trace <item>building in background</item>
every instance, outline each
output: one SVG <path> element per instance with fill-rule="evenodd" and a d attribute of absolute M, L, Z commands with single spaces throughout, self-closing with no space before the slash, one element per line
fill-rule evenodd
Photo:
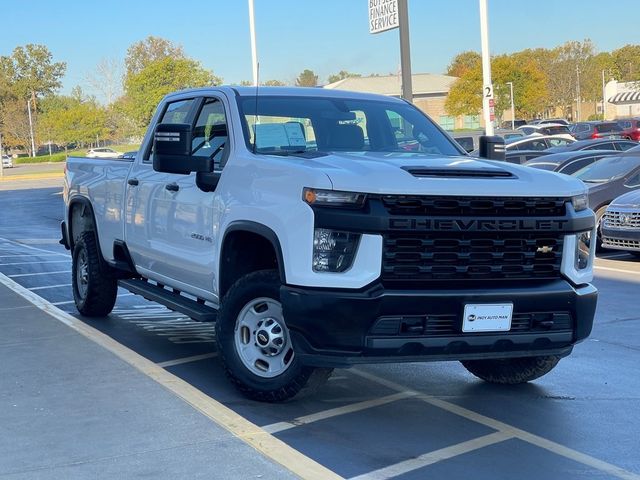
<path fill-rule="evenodd" d="M 612 80 L 605 85 L 605 97 L 607 101 L 605 108 L 605 119 L 615 119 L 629 117 L 640 117 L 640 82 L 619 82 Z"/>
<path fill-rule="evenodd" d="M 413 103 L 446 130 L 463 129 L 477 129 L 482 127 L 480 111 L 477 115 L 468 115 L 455 117 L 448 114 L 445 109 L 445 102 L 451 88 L 458 77 L 437 74 L 422 73 L 412 75 L 413 91 Z M 373 93 L 401 98 L 401 78 L 397 75 L 387 75 L 385 76 L 351 77 L 324 86 L 324 88 Z"/>

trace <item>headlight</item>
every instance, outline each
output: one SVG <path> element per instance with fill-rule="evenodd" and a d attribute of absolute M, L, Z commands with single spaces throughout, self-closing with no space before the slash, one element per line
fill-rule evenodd
<path fill-rule="evenodd" d="M 313 270 L 317 272 L 344 272 L 352 265 L 360 238 L 359 234 L 320 228 L 314 230 L 313 253 Z"/>
<path fill-rule="evenodd" d="M 310 205 L 337 207 L 358 208 L 363 207 L 366 197 L 366 195 L 362 193 L 315 189 L 309 188 L 303 188 L 303 200 Z"/>
<path fill-rule="evenodd" d="M 573 207 L 576 212 L 587 209 L 588 207 L 588 196 L 586 193 L 581 195 L 573 196 L 571 200 Z"/>

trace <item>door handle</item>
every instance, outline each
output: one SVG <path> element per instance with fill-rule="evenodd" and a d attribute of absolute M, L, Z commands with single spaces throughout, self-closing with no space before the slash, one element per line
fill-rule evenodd
<path fill-rule="evenodd" d="M 139 180 L 135 178 L 132 178 L 127 181 L 128 184 L 132 186 L 138 186 L 139 184 Z"/>
<path fill-rule="evenodd" d="M 176 192 L 179 190 L 179 186 L 177 183 L 173 182 L 166 185 L 165 184 L 165 189 L 169 191 Z"/>

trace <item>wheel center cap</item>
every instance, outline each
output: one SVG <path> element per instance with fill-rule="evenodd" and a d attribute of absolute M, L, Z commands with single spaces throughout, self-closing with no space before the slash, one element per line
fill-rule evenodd
<path fill-rule="evenodd" d="M 256 337 L 258 344 L 264 347 L 264 346 L 268 345 L 269 341 L 269 335 L 265 330 L 261 330 L 257 332 Z"/>

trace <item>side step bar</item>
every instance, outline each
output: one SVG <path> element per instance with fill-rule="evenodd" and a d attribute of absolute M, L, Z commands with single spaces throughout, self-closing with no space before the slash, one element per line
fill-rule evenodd
<path fill-rule="evenodd" d="M 135 294 L 140 295 L 146 299 L 160 304 L 170 309 L 184 314 L 197 321 L 206 322 L 214 322 L 217 317 L 217 310 L 204 304 L 186 297 L 176 292 L 140 279 L 127 279 L 118 281 L 119 286 Z"/>

